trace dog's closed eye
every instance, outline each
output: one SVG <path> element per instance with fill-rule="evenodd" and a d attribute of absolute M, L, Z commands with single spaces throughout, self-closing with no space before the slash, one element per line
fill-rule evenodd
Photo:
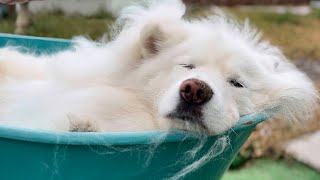
<path fill-rule="evenodd" d="M 239 81 L 240 80 L 235 79 L 231 79 L 227 81 L 230 82 L 228 83 L 235 87 L 238 88 L 243 88 L 246 86 L 242 85 L 244 84 Z"/>
<path fill-rule="evenodd" d="M 188 69 L 194 69 L 197 67 L 193 64 L 178 64 L 181 66 Z"/>

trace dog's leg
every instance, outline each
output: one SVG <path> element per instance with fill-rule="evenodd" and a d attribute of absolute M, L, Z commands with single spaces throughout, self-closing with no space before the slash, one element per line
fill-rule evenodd
<path fill-rule="evenodd" d="M 72 115 L 69 114 L 68 117 L 70 125 L 69 126 L 69 131 L 72 132 L 98 132 L 98 130 L 97 126 L 94 122 L 87 119 L 81 119 Z"/>
<path fill-rule="evenodd" d="M 18 34 L 26 34 L 26 31 L 28 27 L 32 24 L 31 13 L 28 7 L 28 4 L 30 3 L 23 3 L 25 4 L 20 4 L 20 10 L 18 11 L 18 15 L 16 21 L 16 26 L 15 33 Z"/>

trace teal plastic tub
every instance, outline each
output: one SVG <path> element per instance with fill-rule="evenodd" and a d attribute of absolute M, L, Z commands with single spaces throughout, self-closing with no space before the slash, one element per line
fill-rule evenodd
<path fill-rule="evenodd" d="M 27 179 L 38 180 L 61 179 L 70 180 L 74 179 L 81 180 L 86 180 L 105 179 L 109 180 L 118 179 L 174 179 L 181 176 L 176 176 L 182 169 L 204 157 L 221 137 L 228 137 L 228 143 L 222 152 L 210 157 L 205 160 L 206 162 L 198 168 L 185 175 L 182 179 L 209 179 L 211 180 L 220 179 L 232 162 L 241 147 L 247 139 L 254 129 L 256 125 L 268 118 L 267 114 L 258 114 L 243 117 L 235 127 L 221 135 L 207 137 L 205 142 L 198 152 L 195 156 L 186 156 L 186 152 L 196 147 L 199 147 L 200 140 L 193 135 L 185 132 L 177 131 L 171 132 L 165 136 L 160 144 L 154 143 L 159 137 L 163 136 L 163 131 L 132 132 L 118 133 L 86 133 L 39 131 L 0 126 L 0 179 L 6 179 L 23 180 Z M 21 46 L 27 49 L 31 48 L 35 53 L 53 53 L 68 48 L 72 48 L 72 41 L 60 39 L 44 38 L 0 34 L 0 47 L 8 45 L 15 46 Z"/>

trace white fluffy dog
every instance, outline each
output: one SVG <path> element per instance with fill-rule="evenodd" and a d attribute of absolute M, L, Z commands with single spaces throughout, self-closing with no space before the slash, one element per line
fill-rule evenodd
<path fill-rule="evenodd" d="M 99 46 L 92 42 L 82 40 L 72 49 L 55 54 L 38 56 L 20 53 L 15 49 L 8 47 L 0 49 L 0 74 L 1 79 L 0 92 L 0 118 L 1 124 L 31 128 L 65 131 L 139 131 L 163 129 L 181 129 L 189 131 L 199 131 L 211 134 L 221 133 L 234 125 L 241 116 L 254 113 L 265 112 L 290 120 L 303 120 L 311 114 L 317 102 L 317 93 L 311 81 L 284 57 L 278 49 L 260 40 L 257 34 L 246 25 L 240 25 L 235 22 L 220 16 L 214 16 L 208 19 L 188 21 L 183 19 L 185 8 L 182 3 L 153 3 L 149 7 L 135 6 L 126 9 L 119 18 L 126 21 L 123 30 L 110 42 Z"/>

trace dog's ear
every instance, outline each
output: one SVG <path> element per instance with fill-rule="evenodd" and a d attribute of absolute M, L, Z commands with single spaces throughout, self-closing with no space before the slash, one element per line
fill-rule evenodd
<path fill-rule="evenodd" d="M 162 44 L 166 41 L 166 37 L 165 32 L 161 29 L 160 25 L 156 24 L 147 24 L 143 29 L 141 32 L 140 37 L 140 39 L 142 47 L 142 56 L 145 57 L 149 57 L 158 54 L 161 48 L 161 44 Z"/>
<path fill-rule="evenodd" d="M 141 31 L 140 33 L 141 53 L 143 58 L 146 58 L 154 56 L 158 54 L 163 50 L 167 48 L 169 48 L 178 44 L 185 38 L 187 32 L 186 31 L 183 27 L 182 25 L 177 25 L 181 22 L 177 21 L 172 21 L 164 19 L 164 20 L 157 22 L 151 22 L 145 25 Z"/>

